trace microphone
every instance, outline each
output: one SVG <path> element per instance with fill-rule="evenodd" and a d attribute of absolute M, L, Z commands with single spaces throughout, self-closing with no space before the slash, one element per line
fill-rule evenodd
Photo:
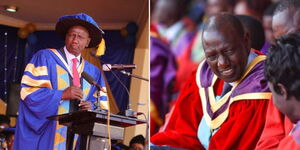
<path fill-rule="evenodd" d="M 82 72 L 81 76 L 86 80 L 90 83 L 89 84 L 96 86 L 98 90 L 103 92 L 106 93 L 106 91 L 99 85 L 97 83 L 94 79 L 94 78 L 90 76 L 90 75 L 85 72 Z"/>
<path fill-rule="evenodd" d="M 136 118 L 137 118 L 137 112 L 133 111 L 131 108 L 131 103 L 129 91 L 128 89 L 116 74 L 112 71 L 110 70 L 113 70 L 112 66 L 120 66 L 120 65 L 122 66 L 121 69 L 131 69 L 136 68 L 136 65 L 134 64 L 131 65 L 131 68 L 128 68 L 128 64 L 127 66 L 126 64 L 127 68 L 124 68 L 125 65 L 119 64 L 112 64 L 114 65 L 109 64 L 105 64 L 105 62 L 103 62 L 100 58 L 101 63 L 103 63 L 102 70 L 105 71 L 111 71 L 112 74 L 117 80 L 124 88 L 128 95 L 128 102 L 127 109 L 123 111 L 121 111 L 118 113 L 116 114 L 122 115 L 127 117 Z M 115 69 L 118 70 L 120 69 Z"/>
<path fill-rule="evenodd" d="M 134 64 L 103 64 L 102 67 L 103 71 L 119 70 L 130 69 L 136 69 L 136 65 Z"/>

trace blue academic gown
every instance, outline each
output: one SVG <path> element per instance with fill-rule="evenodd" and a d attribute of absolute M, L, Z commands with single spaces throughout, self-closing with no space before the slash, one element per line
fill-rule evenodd
<path fill-rule="evenodd" d="M 19 105 L 19 114 L 17 122 L 16 131 L 14 142 L 14 150 L 42 150 L 65 149 L 66 139 L 66 127 L 58 125 L 57 121 L 47 119 L 48 116 L 69 113 L 69 100 L 61 100 L 63 90 L 71 85 L 72 78 L 72 74 L 68 67 L 67 63 L 64 59 L 64 55 L 62 51 L 53 49 L 45 49 L 37 52 L 26 67 L 21 82 L 21 99 Z M 79 75 L 84 71 L 93 77 L 97 83 L 105 89 L 105 83 L 101 74 L 97 67 L 82 59 L 82 60 L 78 68 Z M 89 84 L 85 79 L 81 79 L 81 87 L 83 91 L 83 100 L 91 101 L 93 105 L 93 109 L 96 109 L 96 87 Z M 106 109 L 108 105 L 106 93 L 100 92 L 100 100 L 101 108 Z M 75 140 L 78 139 L 76 135 Z"/>

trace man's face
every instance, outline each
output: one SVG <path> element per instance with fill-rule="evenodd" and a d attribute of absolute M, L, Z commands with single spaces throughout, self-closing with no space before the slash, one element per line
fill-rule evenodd
<path fill-rule="evenodd" d="M 67 50 L 74 55 L 77 56 L 81 53 L 81 51 L 87 47 L 88 46 L 91 39 L 88 32 L 84 27 L 80 26 L 74 26 L 70 28 L 66 35 L 65 42 Z"/>
<path fill-rule="evenodd" d="M 272 21 L 272 28 L 275 39 L 277 39 L 282 36 L 286 34 L 290 33 L 294 31 L 293 23 L 291 21 L 289 10 L 285 10 L 281 12 L 279 12 L 273 16 Z"/>
<path fill-rule="evenodd" d="M 268 85 L 272 93 L 272 99 L 274 104 L 280 111 L 281 112 L 286 115 L 287 115 L 289 119 L 293 122 L 296 122 L 293 116 L 293 110 L 289 103 L 290 100 L 288 100 L 284 97 L 288 97 L 283 95 L 285 94 L 280 94 L 275 91 L 274 88 L 274 84 L 270 82 L 268 82 Z"/>
<path fill-rule="evenodd" d="M 237 81 L 242 75 L 245 70 L 247 62 L 249 51 L 247 47 L 248 43 L 248 38 L 244 37 L 242 40 L 236 33 L 228 31 L 219 31 L 215 30 L 213 31 L 205 31 L 203 34 L 203 43 L 205 55 L 207 61 L 211 69 L 218 77 L 226 82 L 230 82 Z"/>

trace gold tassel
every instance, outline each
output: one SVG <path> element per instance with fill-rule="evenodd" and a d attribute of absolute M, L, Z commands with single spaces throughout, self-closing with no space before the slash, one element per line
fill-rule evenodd
<path fill-rule="evenodd" d="M 105 41 L 103 37 L 99 45 L 98 46 L 97 50 L 96 51 L 96 56 L 100 56 L 104 55 L 106 47 L 105 46 Z"/>

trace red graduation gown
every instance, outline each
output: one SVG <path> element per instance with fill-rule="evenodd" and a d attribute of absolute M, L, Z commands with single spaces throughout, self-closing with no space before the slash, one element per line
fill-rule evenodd
<path fill-rule="evenodd" d="M 276 150 L 281 140 L 288 135 L 293 127 L 293 125 L 289 119 L 281 113 L 279 111 L 274 105 L 272 100 L 269 101 L 269 102 L 266 119 L 266 124 L 265 124 L 263 132 L 257 145 L 256 150 L 264 150 L 268 149 L 269 150 L 273 149 Z"/>
<path fill-rule="evenodd" d="M 300 144 L 297 143 L 292 135 L 288 135 L 290 136 L 287 136 L 283 139 L 282 140 L 279 144 L 278 148 L 276 149 L 281 150 L 300 150 Z"/>
<path fill-rule="evenodd" d="M 220 150 L 224 149 L 254 149 L 264 127 L 267 108 L 268 104 L 268 100 L 264 99 L 257 99 L 253 100 L 240 100 L 232 103 L 229 108 L 229 113 L 227 118 L 221 125 L 219 129 L 211 138 L 209 145 L 209 149 L 216 149 Z M 151 137 L 151 143 L 158 145 L 167 145 L 172 147 L 189 149 L 190 150 L 194 150 L 204 149 L 199 141 L 197 137 L 198 126 L 203 116 L 202 105 L 199 92 L 199 88 L 196 82 L 196 72 L 194 72 L 185 85 L 175 105 L 169 120 L 162 131 Z M 223 85 L 222 81 L 218 79 L 214 85 L 214 91 L 217 95 L 221 93 Z"/>

